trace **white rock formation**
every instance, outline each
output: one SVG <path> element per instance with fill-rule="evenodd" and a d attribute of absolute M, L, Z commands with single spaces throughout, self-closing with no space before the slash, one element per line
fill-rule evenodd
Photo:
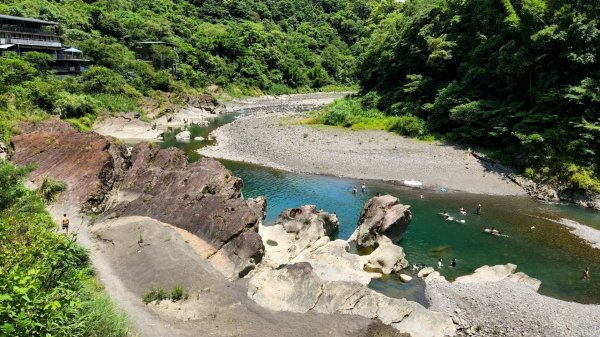
<path fill-rule="evenodd" d="M 457 278 L 453 283 L 465 283 L 488 282 L 497 282 L 506 279 L 526 286 L 536 291 L 538 290 L 542 282 L 521 272 L 515 273 L 517 266 L 511 263 L 504 265 L 489 266 L 485 265 L 475 270 L 474 274 L 462 276 Z"/>

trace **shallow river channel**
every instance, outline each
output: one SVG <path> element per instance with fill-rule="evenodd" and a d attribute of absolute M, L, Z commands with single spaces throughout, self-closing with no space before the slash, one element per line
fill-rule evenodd
<path fill-rule="evenodd" d="M 367 192 L 352 195 L 352 185 L 360 186 L 360 180 L 285 172 L 260 166 L 236 162 L 223 161 L 224 165 L 244 181 L 244 197 L 266 196 L 268 202 L 267 223 L 272 222 L 283 209 L 312 203 L 329 212 L 336 212 L 340 220 L 340 231 L 334 235 L 338 238 L 347 239 L 356 227 L 359 214 L 365 202 L 377 193 L 390 194 L 399 198 L 402 203 L 411 205 L 413 219 L 400 245 L 404 248 L 409 262 L 434 266 L 440 257 L 445 263 L 439 272 L 450 280 L 473 271 L 480 266 L 512 263 L 518 265 L 518 270 L 543 281 L 539 293 L 557 298 L 584 303 L 600 303 L 600 251 L 571 232 L 571 228 L 559 223 L 567 220 L 576 226 L 588 226 L 600 231 L 600 213 L 572 205 L 541 203 L 526 197 L 505 197 L 414 189 L 375 181 L 366 181 Z M 373 282 L 372 287 L 391 296 L 409 298 L 422 302 L 420 285 L 405 286 L 393 279 Z M 162 146 L 167 147 L 175 146 L 187 152 L 191 160 L 197 160 L 200 156 L 195 152 L 198 148 L 211 144 L 214 140 L 194 141 L 187 143 L 177 143 L 174 138 L 176 131 L 167 134 Z M 215 119 L 206 127 L 195 126 L 190 129 L 193 137 L 200 136 L 207 138 L 212 130 L 235 119 L 235 115 L 224 115 Z M 497 227 L 508 237 L 497 237 L 482 233 L 483 227 Z M 465 223 L 447 222 L 439 213 L 447 211 L 457 219 L 465 220 Z M 582 272 L 585 265 L 590 267 L 591 281 L 582 281 Z M 457 215 L 459 207 L 464 207 L 469 213 L 465 216 Z M 448 267 L 452 257 L 457 259 L 456 269 Z M 478 203 L 482 204 L 481 215 L 473 214 Z"/>

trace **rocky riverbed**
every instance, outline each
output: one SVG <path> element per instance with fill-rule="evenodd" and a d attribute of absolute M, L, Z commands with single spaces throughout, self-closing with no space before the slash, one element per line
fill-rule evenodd
<path fill-rule="evenodd" d="M 560 301 L 537 294 L 539 282 L 515 271 L 516 266 L 509 265 L 486 268 L 450 284 L 431 268 L 422 273 L 430 305 L 427 309 L 415 302 L 389 298 L 365 287 L 371 279 L 392 273 L 401 273 L 410 263 L 402 248 L 392 243 L 401 238 L 410 221 L 410 207 L 389 196 L 376 197 L 367 203 L 355 234 L 349 241 L 332 240 L 328 237 L 337 227 L 335 215 L 309 205 L 284 211 L 273 226 L 263 226 L 265 199 L 244 200 L 241 195 L 242 182 L 211 158 L 190 164 L 182 151 L 144 144 L 128 149 L 114 139 L 93 133 L 81 133 L 61 122 L 53 120 L 39 124 L 23 126 L 21 134 L 11 140 L 14 150 L 11 160 L 18 164 L 38 164 L 29 179 L 33 187 L 46 175 L 67 182 L 67 191 L 60 195 L 52 210 L 57 218 L 62 212 L 94 214 L 95 223 L 88 228 L 89 217 L 84 214 L 77 228 L 80 242 L 92 249 L 92 258 L 108 290 L 130 314 L 142 336 L 194 336 L 200 330 L 208 336 L 262 336 L 273 334 L 284 336 L 401 336 L 408 332 L 413 336 L 473 335 L 480 336 L 596 336 L 600 328 L 600 307 Z M 150 286 L 170 287 L 182 283 L 192 298 L 184 302 L 144 305 L 140 299 Z M 269 102 L 259 102 L 249 116 L 270 106 L 265 115 L 278 113 Z M 279 127 L 311 127 L 292 124 L 285 114 L 274 119 Z M 369 249 L 370 254 L 359 256 L 353 249 L 354 245 Z M 486 175 L 479 183 L 492 182 Z M 306 109 L 315 105 L 307 98 Z M 455 150 L 457 158 L 463 156 L 463 151 Z M 468 170 L 475 165 L 468 158 Z M 507 184 L 499 175 L 497 182 Z"/>
<path fill-rule="evenodd" d="M 291 96 L 277 100 L 250 100 L 236 102 L 231 109 L 246 111 L 244 115 L 235 121 L 219 128 L 213 133 L 217 140 L 217 145 L 199 149 L 200 154 L 211 157 L 248 162 L 290 171 L 400 182 L 413 179 L 423 182 L 426 187 L 435 188 L 444 187 L 448 189 L 478 193 L 502 195 L 524 195 L 524 190 L 507 177 L 511 169 L 480 160 L 465 153 L 467 149 L 436 143 L 428 143 L 403 137 L 383 131 L 356 131 L 335 127 L 302 125 L 300 121 L 309 116 L 305 110 L 315 109 L 340 97 L 340 94 L 322 94 L 318 96 Z"/>

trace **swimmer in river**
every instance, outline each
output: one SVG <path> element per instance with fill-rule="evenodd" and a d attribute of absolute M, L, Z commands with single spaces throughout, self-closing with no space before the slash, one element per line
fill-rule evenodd
<path fill-rule="evenodd" d="M 362 186 L 361 187 L 362 193 L 365 193 L 366 191 L 366 186 L 364 182 L 362 182 Z"/>
<path fill-rule="evenodd" d="M 357 188 L 358 187 L 354 186 L 353 185 L 352 194 L 356 194 L 357 192 Z"/>
<path fill-rule="evenodd" d="M 451 262 L 451 266 L 452 268 L 456 268 L 456 258 L 453 258 Z"/>
<path fill-rule="evenodd" d="M 590 274 L 589 271 L 589 267 L 585 267 L 583 274 L 583 279 L 585 280 L 589 280 L 590 276 L 588 275 Z"/>
<path fill-rule="evenodd" d="M 438 268 L 441 269 L 443 267 L 442 258 L 439 258 L 438 261 Z"/>
<path fill-rule="evenodd" d="M 486 233 L 490 233 L 491 235 L 492 230 L 486 227 L 484 227 L 483 232 Z"/>
<path fill-rule="evenodd" d="M 479 215 L 480 215 L 482 206 L 483 205 L 479 204 L 476 206 L 476 214 Z"/>

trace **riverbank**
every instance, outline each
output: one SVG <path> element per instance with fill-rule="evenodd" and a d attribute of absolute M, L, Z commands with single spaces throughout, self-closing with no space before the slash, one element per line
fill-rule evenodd
<path fill-rule="evenodd" d="M 600 305 L 587 305 L 559 300 L 538 294 L 530 288 L 508 280 L 503 280 L 498 282 L 450 283 L 443 280 L 434 280 L 426 286 L 426 294 L 432 306 L 428 309 L 449 314 L 457 326 L 457 336 L 553 336 L 595 337 L 600 328 Z"/>
<path fill-rule="evenodd" d="M 285 100 L 237 101 L 232 109 L 248 111 L 235 121 L 219 128 L 213 134 L 217 140 L 217 145 L 200 149 L 199 153 L 205 156 L 251 163 L 289 171 L 397 182 L 414 179 L 422 182 L 426 188 L 433 189 L 445 188 L 451 190 L 498 195 L 525 195 L 524 190 L 505 176 L 513 172 L 508 168 L 476 159 L 464 149 L 452 146 L 406 138 L 384 131 L 359 131 L 319 125 L 304 125 L 299 122 L 308 116 L 305 110 L 296 108 L 298 103 L 305 104 L 309 100 L 306 96 L 299 100 L 290 97 Z M 321 94 L 318 98 L 319 103 L 333 101 L 336 97 Z"/>

